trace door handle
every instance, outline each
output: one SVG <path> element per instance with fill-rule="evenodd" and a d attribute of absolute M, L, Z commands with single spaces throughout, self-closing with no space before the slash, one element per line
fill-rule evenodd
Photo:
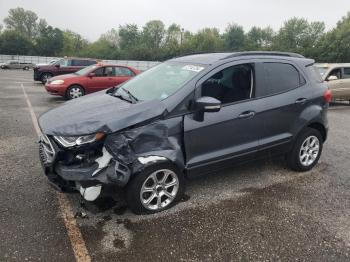
<path fill-rule="evenodd" d="M 305 98 L 299 98 L 294 102 L 297 104 L 302 104 L 306 102 L 308 100 Z"/>
<path fill-rule="evenodd" d="M 242 113 L 237 117 L 242 119 L 243 118 L 250 118 L 254 116 L 255 114 L 255 112 L 253 111 L 247 111 Z"/>

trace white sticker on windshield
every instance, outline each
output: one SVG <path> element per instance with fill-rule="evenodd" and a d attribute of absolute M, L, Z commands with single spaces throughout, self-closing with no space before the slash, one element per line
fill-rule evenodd
<path fill-rule="evenodd" d="M 181 68 L 184 70 L 188 70 L 191 71 L 198 72 L 202 71 L 204 68 L 204 67 L 193 65 L 187 65 Z"/>

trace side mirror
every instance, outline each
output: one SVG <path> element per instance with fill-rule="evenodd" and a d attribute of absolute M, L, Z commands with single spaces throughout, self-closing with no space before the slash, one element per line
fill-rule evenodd
<path fill-rule="evenodd" d="M 203 121 L 204 119 L 204 112 L 216 112 L 220 111 L 221 107 L 221 101 L 218 100 L 218 99 L 211 97 L 205 96 L 198 98 L 195 102 L 195 111 L 194 119 L 197 121 Z"/>
<path fill-rule="evenodd" d="M 331 81 L 338 80 L 338 77 L 334 75 L 332 75 L 328 77 L 327 80 L 327 81 Z"/>
<path fill-rule="evenodd" d="M 93 73 L 88 73 L 88 77 L 90 77 L 91 78 L 96 76 L 96 74 L 92 72 Z"/>

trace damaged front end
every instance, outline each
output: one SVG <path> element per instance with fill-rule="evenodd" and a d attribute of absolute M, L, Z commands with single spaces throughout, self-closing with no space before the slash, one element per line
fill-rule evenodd
<path fill-rule="evenodd" d="M 181 167 L 184 162 L 181 148 L 182 130 L 182 118 L 175 118 L 170 120 L 158 120 L 153 123 L 109 134 L 97 133 L 84 138 L 80 137 L 65 137 L 49 135 L 42 135 L 40 139 L 39 148 L 39 155 L 47 177 L 52 185 L 57 189 L 64 192 L 79 191 L 84 198 L 89 201 L 93 201 L 101 194 L 102 188 L 106 186 L 120 188 L 125 187 L 133 175 L 137 174 L 150 164 L 161 161 L 171 161 Z"/>

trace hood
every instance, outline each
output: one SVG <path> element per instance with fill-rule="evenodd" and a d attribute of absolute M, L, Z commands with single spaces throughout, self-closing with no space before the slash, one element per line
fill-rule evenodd
<path fill-rule="evenodd" d="M 53 77 L 49 79 L 49 82 L 52 82 L 54 80 L 63 80 L 71 78 L 80 77 L 82 77 L 75 74 L 63 74 L 65 75 L 61 75 Z"/>
<path fill-rule="evenodd" d="M 52 135 L 71 136 L 92 134 L 97 132 L 112 133 L 133 125 L 139 124 L 148 120 L 162 116 L 166 113 L 166 108 L 163 102 L 156 100 L 140 102 L 133 104 L 110 95 L 103 91 L 99 92 L 66 102 L 62 105 L 52 109 L 40 116 L 38 122 L 43 133 L 47 135 Z"/>

